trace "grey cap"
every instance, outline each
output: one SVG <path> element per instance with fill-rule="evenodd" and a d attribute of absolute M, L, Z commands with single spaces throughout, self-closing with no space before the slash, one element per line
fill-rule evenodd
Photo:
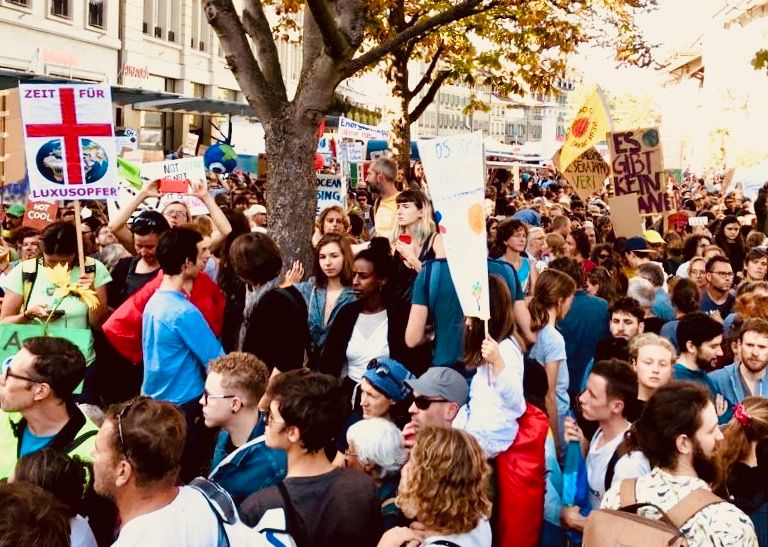
<path fill-rule="evenodd" d="M 448 401 L 455 402 L 461 406 L 467 403 L 469 395 L 469 386 L 467 380 L 458 372 L 449 367 L 432 367 L 417 379 L 406 380 L 404 383 L 414 391 L 426 397 L 439 397 Z"/>

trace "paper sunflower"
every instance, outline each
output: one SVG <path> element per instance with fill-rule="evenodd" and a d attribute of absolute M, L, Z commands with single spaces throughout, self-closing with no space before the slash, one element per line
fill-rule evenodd
<path fill-rule="evenodd" d="M 56 301 L 55 310 L 63 299 L 69 296 L 74 296 L 78 297 L 86 304 L 89 309 L 94 309 L 98 307 L 100 302 L 96 293 L 93 289 L 82 287 L 75 283 L 70 283 L 70 271 L 64 264 L 57 264 L 53 268 L 47 267 L 43 268 L 44 273 L 55 287 L 53 297 Z"/>

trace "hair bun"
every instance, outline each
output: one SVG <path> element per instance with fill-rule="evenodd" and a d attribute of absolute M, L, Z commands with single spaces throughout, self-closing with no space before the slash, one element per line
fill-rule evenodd
<path fill-rule="evenodd" d="M 384 237 L 375 237 L 370 240 L 370 244 L 369 248 L 371 252 L 381 255 L 385 255 L 389 256 L 391 254 L 390 249 L 390 244 L 388 239 Z"/>

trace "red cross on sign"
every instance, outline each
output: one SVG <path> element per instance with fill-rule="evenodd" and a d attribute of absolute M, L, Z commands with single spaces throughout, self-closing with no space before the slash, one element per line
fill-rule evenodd
<path fill-rule="evenodd" d="M 66 161 L 66 170 L 68 184 L 83 184 L 81 161 L 80 137 L 86 137 L 113 136 L 112 124 L 78 123 L 74 92 L 74 88 L 59 88 L 59 99 L 61 115 L 61 124 L 34 124 L 26 125 L 27 137 L 59 137 L 63 138 Z"/>

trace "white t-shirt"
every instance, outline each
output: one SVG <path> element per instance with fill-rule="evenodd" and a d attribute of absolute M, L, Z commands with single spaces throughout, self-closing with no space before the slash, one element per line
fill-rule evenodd
<path fill-rule="evenodd" d="M 469 532 L 463 534 L 447 535 L 431 536 L 421 543 L 421 547 L 427 547 L 431 545 L 435 545 L 435 541 L 446 540 L 456 544 L 460 547 L 490 547 L 492 543 L 492 533 L 488 520 L 482 519 L 476 528 Z"/>
<path fill-rule="evenodd" d="M 97 547 L 97 542 L 87 519 L 79 515 L 75 515 L 70 521 L 70 537 L 71 547 Z"/>
<path fill-rule="evenodd" d="M 183 486 L 179 488 L 178 495 L 171 503 L 160 509 L 137 517 L 124 524 L 113 547 L 139 546 L 144 547 L 209 547 L 218 545 L 219 529 L 218 520 L 204 495 L 192 487 Z"/>
<path fill-rule="evenodd" d="M 642 451 L 638 450 L 634 450 L 619 458 L 614 469 L 614 474 L 612 484 L 617 484 L 624 480 L 638 478 L 651 472 L 651 466 L 649 461 Z"/>
<path fill-rule="evenodd" d="M 597 430 L 590 443 L 589 450 L 586 457 L 586 467 L 589 486 L 591 503 L 593 508 L 599 507 L 603 496 L 605 493 L 605 478 L 608 465 L 612 457 L 619 445 L 624 439 L 624 434 L 631 425 L 628 421 L 625 429 L 613 439 L 602 446 L 598 448 L 598 444 L 601 440 L 603 435 L 602 429 Z"/>
<path fill-rule="evenodd" d="M 346 350 L 347 366 L 342 372 L 342 377 L 347 376 L 356 383 L 360 382 L 371 360 L 389 357 L 388 332 L 388 318 L 386 309 L 380 312 L 369 314 L 360 313 L 354 327 Z"/>

